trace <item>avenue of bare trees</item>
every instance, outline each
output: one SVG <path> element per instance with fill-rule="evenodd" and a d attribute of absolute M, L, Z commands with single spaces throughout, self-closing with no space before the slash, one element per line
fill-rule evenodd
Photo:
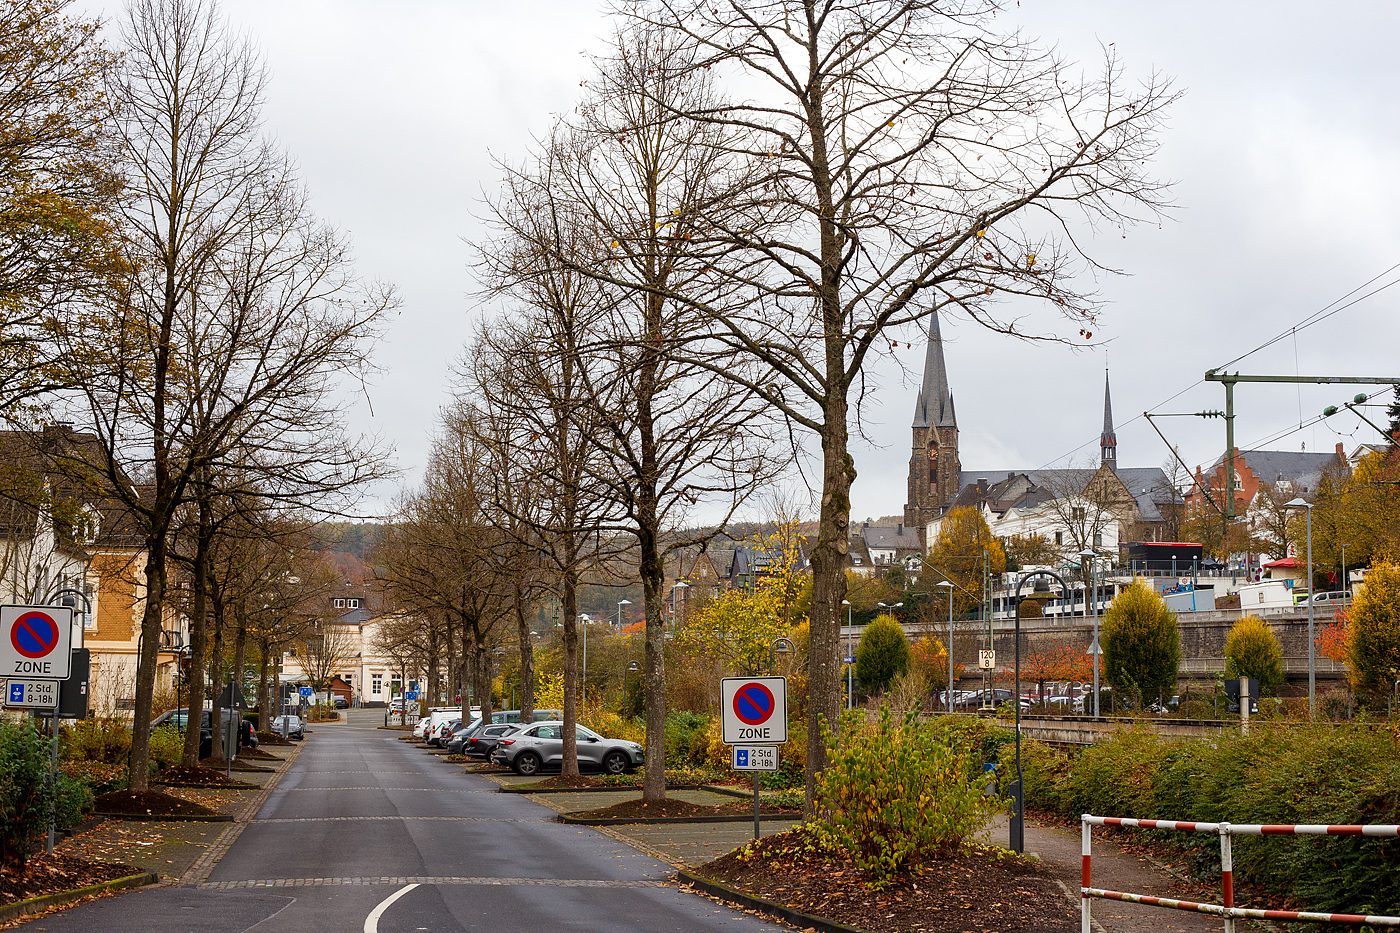
<path fill-rule="evenodd" d="M 136 723 L 152 719 L 159 654 L 182 615 L 188 628 L 188 706 L 198 708 L 253 656 L 262 655 L 265 713 L 267 653 L 292 643 L 311 620 L 307 599 L 317 560 L 306 547 L 306 529 L 319 516 L 342 513 L 359 486 L 389 473 L 384 450 L 343 430 L 342 399 L 369 375 L 368 349 L 397 300 L 392 290 L 357 276 L 344 233 L 317 217 L 291 157 L 266 137 L 261 123 L 267 74 L 252 40 L 230 25 L 215 0 L 131 0 L 107 47 L 97 22 L 73 15 L 66 0 L 7 0 L 0 8 L 0 117 L 7 155 L 0 260 L 4 363 L 0 370 L 0 409 L 18 435 L 56 420 L 73 423 L 82 441 L 48 453 L 49 467 L 69 475 L 105 521 L 113 515 L 141 545 L 139 638 L 134 690 Z M 148 787 L 148 731 L 134 729 L 127 781 L 134 792 Z M 183 763 L 197 764 L 200 716 L 190 715 Z"/>
<path fill-rule="evenodd" d="M 871 363 L 935 311 L 1024 339 L 1087 340 L 1100 311 L 1088 273 L 1109 272 L 1090 253 L 1090 230 L 1158 219 L 1166 190 L 1148 171 L 1164 112 L 1176 94 L 1158 75 L 1130 82 L 1112 51 L 1089 77 L 1048 50 L 999 28 L 993 4 L 784 0 L 714 5 L 686 0 L 622 0 L 617 34 L 571 113 L 561 117 L 528 157 L 502 163 L 504 184 L 489 206 L 496 234 L 475 249 L 495 316 L 467 351 L 471 399 L 549 422 L 526 429 L 516 465 L 548 476 L 551 490 L 573 500 L 551 519 L 563 542 L 603 529 L 631 531 L 647 601 L 648 762 L 663 713 L 657 562 L 690 506 L 728 515 L 798 451 L 817 463 L 811 483 L 820 523 L 809 555 L 814 584 L 808 663 L 808 792 L 824 760 L 821 723 L 835 723 L 840 696 L 838 632 L 845 593 L 851 487 L 856 478 L 849 447 Z M 569 579 L 580 556 L 567 550 L 553 568 L 570 620 Z"/>

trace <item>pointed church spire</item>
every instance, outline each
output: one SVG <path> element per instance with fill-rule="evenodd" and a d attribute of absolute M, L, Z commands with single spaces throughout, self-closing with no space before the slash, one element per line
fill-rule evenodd
<path fill-rule="evenodd" d="M 954 427 L 956 423 L 951 396 L 948 385 L 938 313 L 934 311 L 930 316 L 929 333 L 922 387 L 918 395 L 913 423 L 913 428 L 940 427 Z"/>
<path fill-rule="evenodd" d="M 1100 443 L 1101 447 L 1101 465 L 1105 465 L 1112 469 L 1116 470 L 1116 449 L 1117 445 L 1112 418 L 1108 368 L 1105 366 L 1105 375 L 1104 418 L 1103 430 Z"/>

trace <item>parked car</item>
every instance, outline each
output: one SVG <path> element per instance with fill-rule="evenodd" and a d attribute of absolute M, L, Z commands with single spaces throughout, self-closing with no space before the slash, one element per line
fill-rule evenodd
<path fill-rule="evenodd" d="M 153 733 L 158 728 L 170 728 L 183 733 L 188 719 L 188 708 L 177 708 L 165 712 L 151 722 L 150 729 Z M 206 708 L 202 710 L 200 735 L 199 758 L 207 758 L 212 752 L 212 709 Z M 241 718 L 241 711 L 225 707 L 222 712 L 223 721 Z"/>
<path fill-rule="evenodd" d="M 461 753 L 470 758 L 489 760 L 500 740 L 521 730 L 521 723 L 493 723 L 483 726 L 473 734 L 463 737 L 464 741 L 461 747 Z"/>
<path fill-rule="evenodd" d="M 535 722 L 513 734 L 501 737 L 491 756 L 491 761 L 509 766 L 519 774 L 529 776 L 546 769 L 561 768 L 563 757 L 563 723 L 559 721 Z M 610 774 L 628 773 L 644 763 L 643 747 L 635 742 L 603 737 L 581 725 L 576 725 L 576 748 L 580 769 L 598 769 Z"/>
<path fill-rule="evenodd" d="M 460 718 L 444 721 L 431 725 L 425 734 L 425 740 L 427 744 L 437 746 L 445 746 L 445 739 L 462 726 Z"/>
<path fill-rule="evenodd" d="M 350 701 L 345 697 L 337 694 L 333 696 L 333 702 L 336 709 L 347 709 L 350 705 Z"/>
<path fill-rule="evenodd" d="M 425 732 L 431 724 L 431 717 L 422 717 L 415 726 L 413 734 L 416 738 L 421 739 L 425 738 Z"/>
<path fill-rule="evenodd" d="M 271 721 L 271 732 L 299 741 L 304 739 L 304 724 L 300 717 L 293 715 L 279 715 Z"/>

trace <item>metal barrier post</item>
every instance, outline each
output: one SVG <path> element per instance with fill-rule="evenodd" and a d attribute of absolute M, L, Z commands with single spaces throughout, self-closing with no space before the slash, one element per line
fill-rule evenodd
<path fill-rule="evenodd" d="M 1086 891 L 1091 887 L 1090 881 L 1091 875 L 1091 839 L 1092 827 L 1088 820 L 1082 817 L 1082 869 L 1081 892 L 1081 933 L 1091 933 L 1091 899 Z"/>
<path fill-rule="evenodd" d="M 1229 822 L 1222 822 L 1219 826 L 1219 831 L 1221 843 L 1221 854 L 1223 897 L 1223 905 L 1227 911 L 1232 911 L 1234 904 L 1234 897 L 1232 873 L 1232 852 L 1230 826 Z M 1235 933 L 1235 920 L 1232 913 L 1225 913 L 1225 933 Z"/>

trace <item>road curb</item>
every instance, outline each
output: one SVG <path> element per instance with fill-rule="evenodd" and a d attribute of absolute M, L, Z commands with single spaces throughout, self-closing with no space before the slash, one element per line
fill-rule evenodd
<path fill-rule="evenodd" d="M 623 817 L 601 818 L 577 818 L 562 812 L 557 818 L 559 822 L 572 825 L 597 826 L 656 824 L 717 823 L 753 823 L 753 814 L 717 815 L 705 815 L 685 817 Z M 775 819 L 801 819 L 801 813 L 768 813 L 761 813 L 760 818 L 771 821 Z"/>
<path fill-rule="evenodd" d="M 94 816 L 99 816 L 106 820 L 130 822 L 232 822 L 235 818 L 228 814 L 219 813 L 208 815 L 174 814 L 128 814 L 94 811 Z"/>
<path fill-rule="evenodd" d="M 0 907 L 0 924 L 31 914 L 41 913 L 53 907 L 69 904 L 87 897 L 114 891 L 157 883 L 159 879 L 153 871 L 141 873 L 82 888 L 31 898 Z"/>
<path fill-rule="evenodd" d="M 778 903 L 754 896 L 693 874 L 684 870 L 679 870 L 676 877 L 678 883 L 690 886 L 721 901 L 769 915 L 805 930 L 814 930 L 818 933 L 866 933 L 861 929 L 813 915 L 806 914 Z"/>
<path fill-rule="evenodd" d="M 294 748 L 258 795 L 233 817 L 234 821 L 180 877 L 179 883 L 183 885 L 200 884 L 207 880 L 217 863 L 234 843 L 266 801 L 290 766 L 299 756 L 305 746 L 304 742 Z"/>
<path fill-rule="evenodd" d="M 527 785 L 502 785 L 497 792 L 523 795 L 565 793 L 634 792 L 642 792 L 642 786 L 623 785 L 619 786 L 531 788 Z M 665 788 L 666 792 L 700 790 L 705 789 L 700 785 L 669 785 Z"/>

